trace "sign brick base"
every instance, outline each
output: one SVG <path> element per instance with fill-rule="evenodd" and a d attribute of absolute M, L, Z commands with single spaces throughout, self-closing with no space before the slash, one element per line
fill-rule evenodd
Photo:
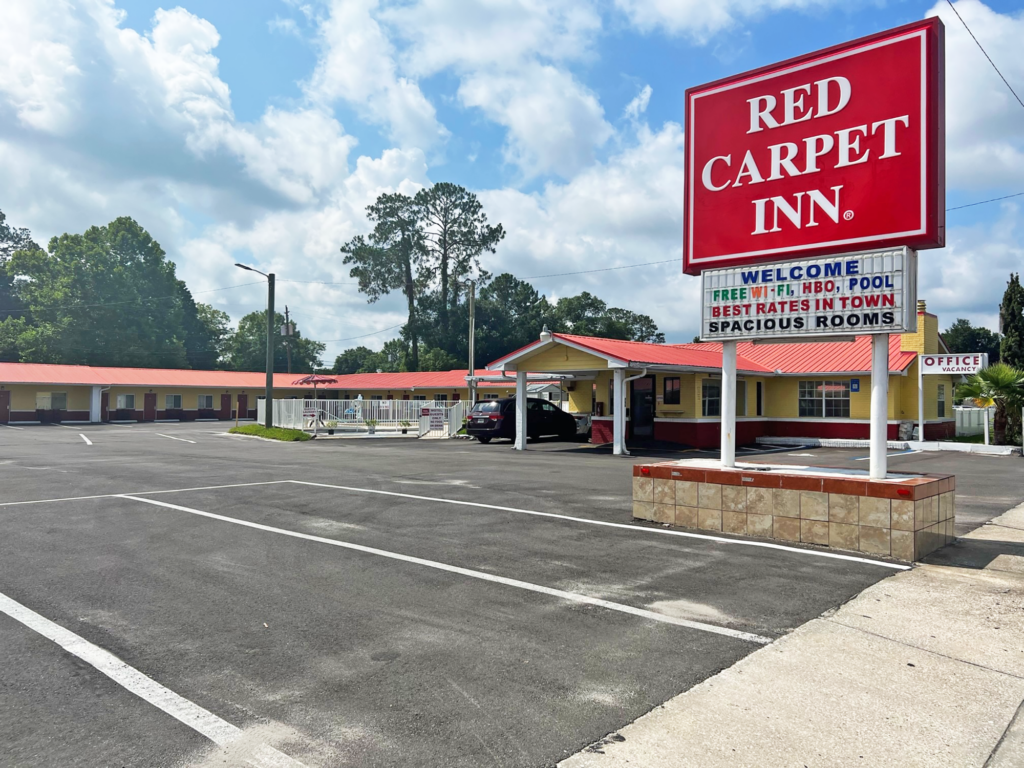
<path fill-rule="evenodd" d="M 633 518 L 699 530 L 751 536 L 830 547 L 913 562 L 950 543 L 954 539 L 955 476 L 892 474 L 885 480 L 871 480 L 855 471 L 754 464 L 726 470 L 709 460 L 690 460 L 633 466 Z"/>

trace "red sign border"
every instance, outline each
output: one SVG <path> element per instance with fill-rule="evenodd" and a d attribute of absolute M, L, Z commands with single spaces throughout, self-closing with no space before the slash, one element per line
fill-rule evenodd
<path fill-rule="evenodd" d="M 686 103 L 684 145 L 685 168 L 684 185 L 683 273 L 698 276 L 702 270 L 824 256 L 856 250 L 870 250 L 904 245 L 919 250 L 944 247 L 945 243 L 945 110 L 944 26 L 937 16 L 877 33 L 688 89 L 685 93 Z M 695 97 L 755 79 L 767 79 L 787 73 L 798 67 L 826 59 L 855 54 L 857 50 L 915 36 L 920 34 L 925 48 L 923 63 L 925 88 L 922 152 L 923 178 L 923 227 L 910 233 L 897 233 L 779 249 L 771 253 L 747 252 L 694 260 L 691 256 L 691 188 L 694 174 L 691 140 Z"/>

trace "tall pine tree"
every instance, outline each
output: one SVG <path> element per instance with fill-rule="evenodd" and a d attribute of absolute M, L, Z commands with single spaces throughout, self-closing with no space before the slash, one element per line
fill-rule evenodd
<path fill-rule="evenodd" d="M 1000 361 L 1019 369 L 1024 369 L 1024 288 L 1021 284 L 1018 274 L 1011 274 L 1000 308 L 1000 322 L 1002 337 L 1000 344 Z"/>

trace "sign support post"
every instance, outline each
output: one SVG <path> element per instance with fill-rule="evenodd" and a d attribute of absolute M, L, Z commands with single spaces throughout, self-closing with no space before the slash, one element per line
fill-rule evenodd
<path fill-rule="evenodd" d="M 737 341 L 724 341 L 723 345 L 722 362 L 722 383 L 720 400 L 721 408 L 721 438 L 720 459 L 722 468 L 735 468 L 736 423 L 737 377 L 736 371 L 737 361 Z"/>
<path fill-rule="evenodd" d="M 924 413 L 923 370 L 924 366 L 920 354 L 917 361 L 918 371 L 918 415 L 919 429 L 918 440 L 923 442 L 925 439 L 925 418 Z"/>
<path fill-rule="evenodd" d="M 889 334 L 878 334 L 872 336 L 871 406 L 870 419 L 869 451 L 870 479 L 885 479 L 887 475 L 888 389 L 889 377 Z"/>

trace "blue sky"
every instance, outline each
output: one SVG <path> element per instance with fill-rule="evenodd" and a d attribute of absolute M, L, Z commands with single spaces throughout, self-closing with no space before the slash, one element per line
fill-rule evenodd
<path fill-rule="evenodd" d="M 198 297 L 239 317 L 262 302 L 259 287 L 213 290 L 247 281 L 231 265 L 240 259 L 256 263 L 287 280 L 341 283 L 283 282 L 279 292 L 307 334 L 330 341 L 327 358 L 355 343 L 383 344 L 403 318 L 399 296 L 368 306 L 349 283 L 337 247 L 367 228 L 362 211 L 379 193 L 452 180 L 478 192 L 492 221 L 502 221 L 510 235 L 485 267 L 524 276 L 671 259 L 680 253 L 683 92 L 687 87 L 937 13 L 947 25 L 949 207 L 1024 190 L 1024 114 L 944 2 L 796 0 L 428 0 L 183 0 L 180 6 L 144 0 L 15 1 L 0 35 L 0 174 L 10 181 L 0 191 L 0 209 L 44 238 L 130 214 L 156 235 Z M 950 213 L 948 248 L 921 255 L 921 293 L 946 324 L 961 315 L 994 327 L 996 306 L 1008 271 L 1024 266 L 1024 233 L 1018 223 L 1021 198 Z M 615 305 L 651 314 L 672 341 L 688 341 L 697 330 L 696 282 L 671 265 L 533 281 L 552 299 L 588 289 Z M 1024 93 L 1024 9 L 1021 2 L 959 0 L 955 5 L 1019 93 Z"/>

